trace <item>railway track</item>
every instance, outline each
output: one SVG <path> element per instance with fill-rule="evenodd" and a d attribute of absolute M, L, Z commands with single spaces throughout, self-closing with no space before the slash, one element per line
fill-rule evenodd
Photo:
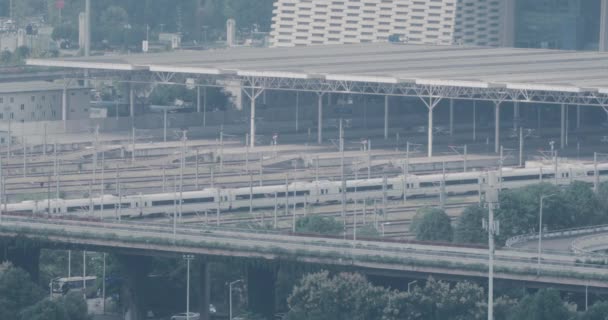
<path fill-rule="evenodd" d="M 345 211 L 346 233 L 353 234 L 355 213 L 357 214 L 357 227 L 367 224 L 378 226 L 385 225 L 384 236 L 394 238 L 414 238 L 409 231 L 409 226 L 418 209 L 432 205 L 428 203 L 414 203 L 404 204 L 400 201 L 392 201 L 388 204 L 386 213 L 380 215 L 381 207 L 367 206 L 367 209 L 360 205 L 357 209 L 353 203 L 349 203 Z M 252 214 L 236 212 L 230 213 L 221 213 L 219 224 L 225 226 L 245 227 L 258 228 L 262 226 L 274 226 L 274 210 L 253 210 Z M 296 208 L 296 219 L 305 215 L 318 215 L 335 218 L 340 222 L 342 218 L 341 205 L 308 206 L 313 210 L 307 210 L 301 205 Z M 200 226 L 217 224 L 216 211 L 205 213 L 198 213 L 182 216 L 181 224 Z M 444 208 L 452 220 L 457 219 L 465 207 L 478 203 L 478 200 L 464 199 L 459 199 L 454 202 L 446 204 Z M 285 214 L 285 207 L 283 206 L 277 209 L 276 222 L 277 230 L 284 231 L 291 231 L 294 217 L 293 207 L 290 207 L 290 214 Z M 142 219 L 148 221 L 174 223 L 171 214 L 160 218 Z"/>

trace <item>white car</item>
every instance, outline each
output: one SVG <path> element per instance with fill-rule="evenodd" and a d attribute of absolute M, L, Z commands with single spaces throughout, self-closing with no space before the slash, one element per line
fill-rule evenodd
<path fill-rule="evenodd" d="M 180 313 L 175 315 L 171 317 L 171 320 L 200 320 L 200 315 L 199 313 L 195 313 L 191 312 L 189 313 Z"/>

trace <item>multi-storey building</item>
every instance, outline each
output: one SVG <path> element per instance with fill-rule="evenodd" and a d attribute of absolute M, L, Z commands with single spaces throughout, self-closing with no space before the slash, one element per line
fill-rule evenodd
<path fill-rule="evenodd" d="M 66 120 L 89 118 L 90 94 L 90 89 L 76 86 L 68 86 L 64 93 L 64 82 L 32 81 L 29 82 L 0 83 L 0 122 L 6 122 L 10 121 L 21 122 L 62 120 L 63 102 L 65 98 L 65 106 Z"/>
<path fill-rule="evenodd" d="M 501 45 L 501 31 L 507 22 L 503 22 L 504 17 L 510 17 L 506 12 L 512 9 L 511 0 L 276 0 L 271 35 L 271 46 L 288 46 L 386 41 L 391 37 L 410 43 L 444 44 Z"/>

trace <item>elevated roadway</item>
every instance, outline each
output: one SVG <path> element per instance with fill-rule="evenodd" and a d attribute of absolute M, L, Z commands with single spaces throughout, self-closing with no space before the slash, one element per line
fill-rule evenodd
<path fill-rule="evenodd" d="M 56 247 L 79 247 L 89 250 L 106 251 L 110 250 L 135 254 L 158 255 L 176 255 L 189 254 L 209 256 L 224 256 L 270 260 L 281 259 L 301 262 L 316 263 L 392 275 L 400 275 L 416 273 L 486 278 L 488 252 L 486 248 L 403 242 L 386 242 L 362 240 L 352 241 L 339 239 L 261 232 L 210 228 L 194 228 L 144 224 L 137 222 L 90 222 L 4 216 L 0 225 L 0 237 L 25 237 Z M 496 278 L 500 279 L 532 282 L 565 286 L 585 286 L 598 290 L 608 290 L 608 270 L 605 266 L 580 264 L 581 257 L 573 254 L 544 254 L 541 266 L 537 267 L 536 254 L 523 251 L 497 250 L 495 264 Z"/>

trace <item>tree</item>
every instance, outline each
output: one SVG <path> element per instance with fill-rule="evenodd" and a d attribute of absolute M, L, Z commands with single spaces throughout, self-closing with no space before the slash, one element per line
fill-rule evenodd
<path fill-rule="evenodd" d="M 418 211 L 414 217 L 410 226 L 410 230 L 416 235 L 416 240 L 427 241 L 452 241 L 453 232 L 449 216 L 443 210 L 436 208 L 423 208 L 418 210 Z"/>
<path fill-rule="evenodd" d="M 318 215 L 310 215 L 308 216 L 300 217 L 296 222 L 296 232 L 305 233 L 314 233 L 326 235 L 335 235 L 339 234 L 343 232 L 344 228 L 342 224 L 332 217 L 325 217 Z"/>
<path fill-rule="evenodd" d="M 485 315 L 485 307 L 483 303 L 485 297 L 483 288 L 475 284 L 468 282 L 460 282 L 453 286 L 446 282 L 439 281 L 429 278 L 424 287 L 416 287 L 409 293 L 402 293 L 391 299 L 391 304 L 387 310 L 388 315 L 384 317 L 386 320 L 409 319 L 442 320 L 446 319 L 457 320 L 482 319 Z"/>
<path fill-rule="evenodd" d="M 28 273 L 21 269 L 8 265 L 3 265 L 3 270 L 0 270 L 0 319 L 10 319 L 15 315 L 25 308 L 34 304 L 45 296 L 45 292 L 32 281 Z"/>
<path fill-rule="evenodd" d="M 64 320 L 68 319 L 71 320 L 66 310 L 64 305 L 59 301 L 53 301 L 47 298 L 38 302 L 32 306 L 27 308 L 20 313 L 21 315 L 20 319 L 25 320 Z"/>
<path fill-rule="evenodd" d="M 231 0 L 226 0 L 224 6 L 224 13 L 226 18 L 232 18 L 236 20 L 238 26 L 244 28 L 248 28 L 256 24 L 260 27 L 261 31 L 269 31 L 272 17 L 273 4 L 274 0 L 261 0 L 253 1 Z"/>
<path fill-rule="evenodd" d="M 563 199 L 567 207 L 565 218 L 568 219 L 563 223 L 567 226 L 585 226 L 601 224 L 606 222 L 606 213 L 602 211 L 601 204 L 598 198 L 591 188 L 591 186 L 586 183 L 579 181 L 574 181 L 563 191 Z"/>
<path fill-rule="evenodd" d="M 381 319 L 384 309 L 389 301 L 389 290 L 379 287 L 374 287 L 362 276 L 358 274 L 341 273 L 332 277 L 327 271 L 305 275 L 294 289 L 288 300 L 290 310 L 287 315 L 288 320 L 323 320 L 327 319 L 344 320 L 356 320 Z"/>
<path fill-rule="evenodd" d="M 87 320 L 88 318 L 87 304 L 82 295 L 75 292 L 71 292 L 60 300 L 60 301 L 68 316 L 69 317 L 65 319 L 74 320 Z"/>
<path fill-rule="evenodd" d="M 588 310 L 581 315 L 580 320 L 608 320 L 608 302 L 599 302 L 594 304 L 593 304 Z"/>
<path fill-rule="evenodd" d="M 372 225 L 370 224 L 366 224 L 368 225 L 364 225 L 357 228 L 357 237 L 376 237 L 380 236 L 380 234 L 376 228 Z"/>
<path fill-rule="evenodd" d="M 526 234 L 538 231 L 539 209 L 541 196 L 555 194 L 559 196 L 553 196 L 544 200 L 543 223 L 549 230 L 558 228 L 573 227 L 567 223 L 567 207 L 562 197 L 560 188 L 552 184 L 546 183 L 541 183 L 517 189 L 506 190 L 501 193 L 499 198 L 500 208 L 495 211 L 495 219 L 500 220 L 500 235 L 496 237 L 498 241 L 503 241 L 516 235 Z"/>
<path fill-rule="evenodd" d="M 543 320 L 568 319 L 572 316 L 570 311 L 566 307 L 561 299 L 558 291 L 553 289 L 541 289 L 534 295 L 524 297 L 511 311 L 509 319 L 512 320 Z"/>
<path fill-rule="evenodd" d="M 5 64 L 9 64 L 11 61 L 13 57 L 13 55 L 10 51 L 6 50 L 2 50 L 4 51 L 0 52 L 0 63 Z"/>
<path fill-rule="evenodd" d="M 460 243 L 487 243 L 487 232 L 484 231 L 482 227 L 482 220 L 488 216 L 488 210 L 479 205 L 472 205 L 464 209 L 457 223 L 454 234 L 454 241 Z"/>

